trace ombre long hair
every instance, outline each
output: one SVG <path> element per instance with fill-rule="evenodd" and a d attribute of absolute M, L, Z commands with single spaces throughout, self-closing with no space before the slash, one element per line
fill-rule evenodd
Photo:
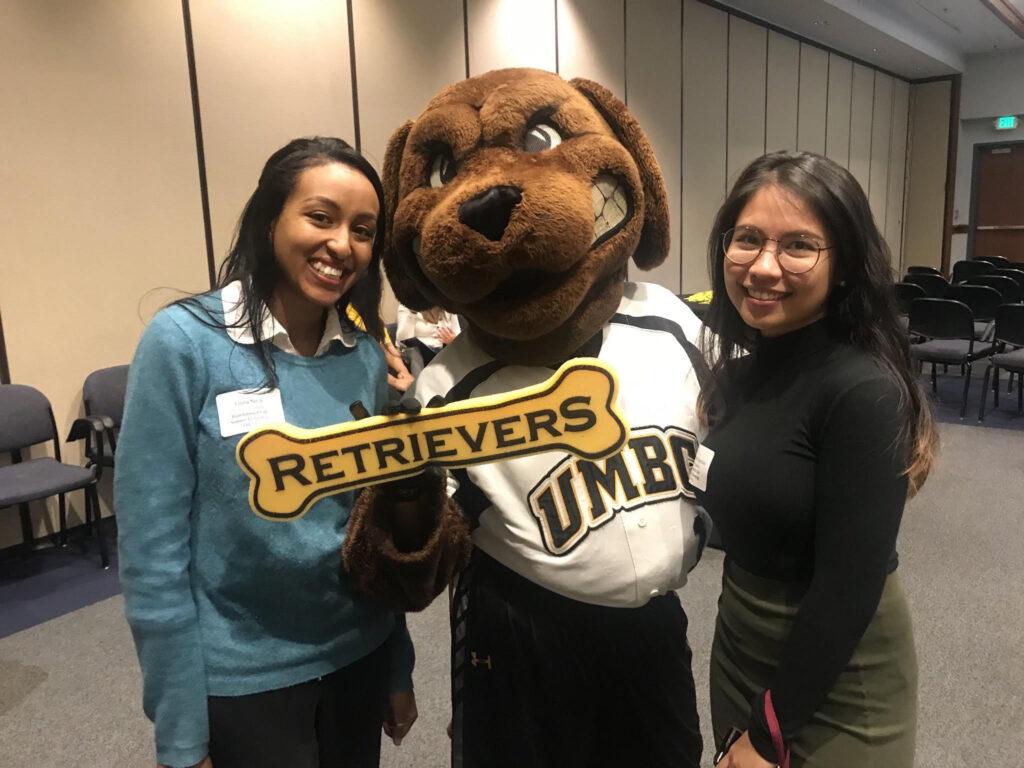
<path fill-rule="evenodd" d="M 807 152 L 776 152 L 759 157 L 744 169 L 717 214 L 708 242 L 708 264 L 713 293 L 701 338 L 702 347 L 711 362 L 710 375 L 703 386 L 698 407 L 703 419 L 711 425 L 728 415 L 735 367 L 729 362 L 744 351 L 756 348 L 759 334 L 745 323 L 725 291 L 725 252 L 721 234 L 734 227 L 742 210 L 758 190 L 775 185 L 803 203 L 822 223 L 830 240 L 835 279 L 826 301 L 825 320 L 833 334 L 872 355 L 897 387 L 903 422 L 898 439 L 905 448 L 910 495 L 914 494 L 926 479 L 939 444 L 932 415 L 913 365 L 906 334 L 899 322 L 889 250 L 872 217 L 869 203 L 859 183 L 847 170 L 823 156 Z"/>

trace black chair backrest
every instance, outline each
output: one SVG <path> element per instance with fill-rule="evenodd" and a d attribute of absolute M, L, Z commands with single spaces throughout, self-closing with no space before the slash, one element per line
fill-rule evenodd
<path fill-rule="evenodd" d="M 970 308 L 975 320 L 990 320 L 994 318 L 996 308 L 1003 302 L 1003 298 L 997 289 L 988 286 L 966 283 L 949 286 L 943 298 L 951 299 L 962 302 Z"/>
<path fill-rule="evenodd" d="M 86 415 L 101 415 L 111 417 L 115 427 L 120 427 L 123 413 L 129 365 L 119 365 L 93 371 L 86 379 L 83 385 L 83 401 Z"/>
<path fill-rule="evenodd" d="M 1004 304 L 997 308 L 996 315 L 995 339 L 1017 346 L 1024 346 L 1024 304 Z"/>
<path fill-rule="evenodd" d="M 1021 301 L 1022 297 L 1022 293 L 1021 286 L 1014 280 L 1006 276 L 991 274 L 969 277 L 963 285 L 986 286 L 998 291 L 1004 303 L 1016 303 Z"/>
<path fill-rule="evenodd" d="M 912 265 L 907 267 L 908 274 L 932 274 L 941 276 L 942 274 L 940 270 L 932 266 Z"/>
<path fill-rule="evenodd" d="M 973 257 L 975 260 L 986 261 L 998 267 L 1005 267 L 1011 263 L 1006 257 L 998 255 L 989 255 L 985 256 L 977 256 Z"/>
<path fill-rule="evenodd" d="M 904 282 L 896 282 L 894 286 L 897 300 L 901 314 L 908 315 L 911 301 L 916 298 L 925 298 L 927 295 L 924 288 L 914 283 Z"/>
<path fill-rule="evenodd" d="M 59 460 L 59 445 L 56 439 L 56 427 L 49 401 L 41 392 L 31 386 L 14 384 L 0 385 L 0 452 L 9 452 L 24 448 L 52 439 L 56 450 L 56 456 Z"/>
<path fill-rule="evenodd" d="M 949 285 L 945 278 L 938 274 L 918 273 L 910 273 L 903 278 L 903 282 L 912 283 L 920 286 L 925 290 L 927 297 L 934 298 L 941 298 Z"/>
<path fill-rule="evenodd" d="M 1024 264 L 1016 267 L 998 268 L 991 274 L 1010 278 L 1017 282 L 1024 290 Z"/>
<path fill-rule="evenodd" d="M 972 276 L 991 273 L 995 270 L 995 266 L 987 261 L 974 260 L 958 261 L 953 266 L 951 282 L 961 282 Z"/>
<path fill-rule="evenodd" d="M 934 298 L 913 299 L 909 317 L 909 331 L 929 338 L 944 339 L 962 339 L 974 341 L 974 318 L 970 308 L 964 303 L 957 300 Z"/>

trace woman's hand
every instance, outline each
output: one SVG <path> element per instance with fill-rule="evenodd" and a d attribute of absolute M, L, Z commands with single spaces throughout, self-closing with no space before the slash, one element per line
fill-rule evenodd
<path fill-rule="evenodd" d="M 418 716 L 414 691 L 410 690 L 391 694 L 389 710 L 383 724 L 383 730 L 396 746 L 400 745 L 403 738 L 408 733 Z"/>
<path fill-rule="evenodd" d="M 746 730 L 743 734 L 729 750 L 718 764 L 718 768 L 775 768 L 775 763 L 765 760 L 753 747 Z"/>
<path fill-rule="evenodd" d="M 445 345 L 449 344 L 455 339 L 457 334 L 450 328 L 442 326 L 438 328 L 436 336 L 441 343 Z"/>

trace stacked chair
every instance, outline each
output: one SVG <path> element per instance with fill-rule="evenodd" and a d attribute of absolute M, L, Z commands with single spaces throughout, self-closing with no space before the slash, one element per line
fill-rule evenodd
<path fill-rule="evenodd" d="M 1004 304 L 998 307 L 995 314 L 995 326 L 994 337 L 996 344 L 1001 346 L 1002 350 L 989 358 L 989 366 L 986 370 L 983 382 L 981 402 L 979 410 L 978 421 L 983 422 L 990 376 L 993 376 L 992 387 L 995 408 L 999 406 L 999 372 L 1001 368 L 1008 371 L 1012 380 L 1013 375 L 1017 374 L 1018 415 L 1024 415 L 1024 348 L 1024 304 Z"/>
<path fill-rule="evenodd" d="M 59 543 L 65 546 L 67 522 L 65 493 L 82 489 L 85 497 L 85 514 L 87 523 L 99 519 L 100 512 L 96 488 L 102 473 L 103 465 L 94 461 L 85 467 L 63 462 L 52 409 L 47 397 L 30 385 L 9 384 L 0 386 L 0 453 L 9 453 L 11 464 L 0 468 L 0 508 L 17 507 L 21 514 L 23 538 L 27 547 L 32 545 L 32 531 L 28 503 L 56 495 L 59 503 Z M 105 426 L 100 418 L 88 416 L 73 422 L 68 441 L 85 439 L 94 455 L 102 455 Z M 51 441 L 53 457 L 26 458 L 30 447 Z M 102 567 L 109 568 L 109 560 L 103 537 L 97 536 Z"/>

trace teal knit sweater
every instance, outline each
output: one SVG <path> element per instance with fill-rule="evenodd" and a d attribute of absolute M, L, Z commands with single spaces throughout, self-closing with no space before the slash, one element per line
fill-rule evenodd
<path fill-rule="evenodd" d="M 262 385 L 265 375 L 250 345 L 234 343 L 223 330 L 203 323 L 183 306 L 163 309 L 147 327 L 132 362 L 115 472 L 115 505 L 118 519 L 120 572 L 126 610 L 143 672 L 143 710 L 155 724 L 158 762 L 185 767 L 204 758 L 208 745 L 207 695 L 232 696 L 278 689 L 325 675 L 359 659 L 392 638 L 391 692 L 412 689 L 413 650 L 403 618 L 350 591 L 344 578 L 339 584 L 340 553 L 355 495 L 352 491 L 320 499 L 299 520 L 270 522 L 255 515 L 248 506 L 248 479 L 235 461 L 235 446 L 242 436 L 221 437 L 216 395 Z M 286 422 L 310 429 L 350 420 L 348 405 L 357 399 L 377 413 L 387 393 L 381 348 L 365 333 L 357 332 L 354 347 L 335 341 L 324 355 L 307 359 L 272 348 Z M 219 292 L 201 299 L 219 321 L 222 317 Z"/>

